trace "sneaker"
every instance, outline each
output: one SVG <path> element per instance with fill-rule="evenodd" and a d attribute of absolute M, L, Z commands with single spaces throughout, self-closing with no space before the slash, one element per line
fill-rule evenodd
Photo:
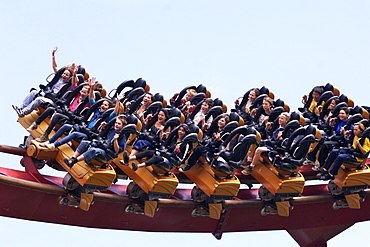
<path fill-rule="evenodd" d="M 308 159 L 306 159 L 303 163 L 303 165 L 309 165 L 313 166 L 314 164 L 314 162 Z"/>
<path fill-rule="evenodd" d="M 316 163 L 312 166 L 312 170 L 315 171 L 319 171 L 321 168 L 320 164 L 318 162 L 316 165 Z"/>
<path fill-rule="evenodd" d="M 25 116 L 25 115 L 22 109 L 17 106 L 13 105 L 12 106 L 12 107 L 16 112 L 20 118 Z"/>
<path fill-rule="evenodd" d="M 30 132 L 33 130 L 37 129 L 38 128 L 38 124 L 37 126 L 36 122 L 33 122 L 26 130 Z"/>
<path fill-rule="evenodd" d="M 123 161 L 125 165 L 129 164 L 129 157 L 126 151 L 125 153 L 124 151 L 123 156 Z"/>
<path fill-rule="evenodd" d="M 51 143 L 48 141 L 44 142 L 39 144 L 40 147 L 46 147 L 48 146 L 46 145 Z"/>
<path fill-rule="evenodd" d="M 45 144 L 45 147 L 52 151 L 56 150 L 56 148 L 54 144 L 52 143 L 47 143 L 49 144 Z"/>
<path fill-rule="evenodd" d="M 320 171 L 315 175 L 320 178 L 322 176 L 328 173 L 328 172 L 324 167 L 323 170 Z"/>
<path fill-rule="evenodd" d="M 331 174 L 327 172 L 328 173 L 326 173 L 320 177 L 320 179 L 325 180 L 330 180 L 334 179 L 333 175 L 331 175 Z"/>
<path fill-rule="evenodd" d="M 242 174 L 245 175 L 250 175 L 252 173 L 253 169 L 253 168 L 249 166 L 250 167 L 248 167 L 241 171 Z"/>
<path fill-rule="evenodd" d="M 72 157 L 71 159 L 66 158 L 63 160 L 66 165 L 70 167 L 71 167 L 76 163 L 78 162 L 76 158 Z"/>
<path fill-rule="evenodd" d="M 241 163 L 240 167 L 245 168 L 249 168 L 250 164 L 251 166 L 252 161 L 247 160 L 247 161 Z"/>
<path fill-rule="evenodd" d="M 130 164 L 128 163 L 127 163 L 123 160 L 118 161 L 123 165 L 129 166 L 128 165 Z"/>
<path fill-rule="evenodd" d="M 191 169 L 191 166 L 189 165 L 185 165 L 185 166 L 178 169 L 180 172 L 185 172 Z"/>
<path fill-rule="evenodd" d="M 38 138 L 35 139 L 36 141 L 41 142 L 47 141 L 49 139 L 47 134 L 43 133 L 45 134 L 43 134 Z"/>
<path fill-rule="evenodd" d="M 135 171 L 138 169 L 138 165 L 134 162 L 132 162 L 132 170 Z"/>

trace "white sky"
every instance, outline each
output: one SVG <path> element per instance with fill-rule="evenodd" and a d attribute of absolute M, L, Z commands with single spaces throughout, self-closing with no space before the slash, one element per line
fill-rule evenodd
<path fill-rule="evenodd" d="M 69 1 L 10 1 L 0 0 L 0 66 L 3 79 L 3 94 L 0 99 L 4 118 L 0 123 L 0 127 L 3 131 L 0 144 L 17 146 L 27 133 L 16 121 L 16 115 L 10 104 L 19 104 L 30 88 L 45 82 L 46 76 L 52 72 L 50 54 L 54 46 L 59 46 L 57 57 L 59 66 L 74 62 L 81 64 L 109 90 L 115 88 L 121 81 L 143 77 L 149 83 L 153 93 L 161 92 L 167 99 L 185 86 L 203 84 L 209 88 L 213 98 L 221 98 L 231 110 L 235 98 L 243 95 L 249 88 L 266 86 L 295 110 L 300 106 L 301 96 L 310 91 L 313 86 L 331 83 L 360 105 L 368 105 L 369 75 L 369 43 L 370 5 L 369 1 L 280 1 L 268 0 L 262 1 L 232 0 L 228 1 L 208 0 L 189 1 L 161 0 L 153 1 L 143 0 Z M 152 246 L 166 246 L 163 241 L 175 246 L 201 245 L 250 244 L 254 246 L 292 246 L 296 244 L 284 231 L 224 234 L 222 241 L 215 240 L 211 234 L 165 234 L 99 230 L 15 220 L 2 217 L 0 221 L 1 241 L 4 246 L 64 246 L 69 239 L 76 239 L 74 243 L 84 245 L 88 242 L 90 246 L 129 245 L 139 238 Z M 360 223 L 330 241 L 328 246 L 346 246 L 350 244 L 364 244 L 368 239 L 357 232 L 355 240 L 351 234 L 356 231 L 368 229 L 370 223 Z M 21 169 L 18 164 L 19 158 L 2 154 L 2 166 Z M 99 239 L 90 239 L 94 234 L 99 235 Z"/>

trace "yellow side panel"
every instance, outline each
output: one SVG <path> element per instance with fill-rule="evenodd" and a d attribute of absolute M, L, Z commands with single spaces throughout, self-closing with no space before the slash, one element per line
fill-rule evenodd
<path fill-rule="evenodd" d="M 157 209 L 157 203 L 158 205 L 157 201 L 145 201 L 144 210 L 144 214 L 149 217 L 153 218 Z"/>
<path fill-rule="evenodd" d="M 37 142 L 33 140 L 32 140 L 30 145 L 27 149 L 27 154 L 32 157 L 42 160 L 51 160 L 56 158 L 58 151 L 52 151 L 46 148 L 40 147 L 39 144 L 41 144 Z"/>
<path fill-rule="evenodd" d="M 281 184 L 280 188 L 275 192 L 277 193 L 291 193 L 296 194 L 296 193 L 300 194 L 303 192 L 305 180 L 303 176 L 301 175 L 302 176 L 295 177 L 285 178 L 281 180 Z"/>
<path fill-rule="evenodd" d="M 185 172 L 186 176 L 192 181 L 197 184 L 197 185 L 206 195 L 211 196 L 214 192 L 215 191 L 218 184 L 217 180 L 215 179 L 213 171 L 210 168 L 208 164 L 203 165 L 197 164 L 190 169 L 190 170 Z"/>
<path fill-rule="evenodd" d="M 289 211 L 290 205 L 289 201 L 278 201 L 280 202 L 276 202 L 277 209 L 278 213 L 279 216 L 283 216 L 288 217 L 289 215 Z"/>
<path fill-rule="evenodd" d="M 347 171 L 339 168 L 338 173 L 335 177 L 334 182 L 339 187 L 341 188 L 346 187 L 358 186 L 369 185 L 370 183 L 370 169 L 359 170 L 355 171 Z"/>
<path fill-rule="evenodd" d="M 354 209 L 360 209 L 360 198 L 359 194 L 348 194 L 350 195 L 345 195 L 346 200 L 349 206 L 349 208 Z"/>
<path fill-rule="evenodd" d="M 156 192 L 161 193 L 168 194 L 172 195 L 176 189 L 179 182 L 176 177 L 166 177 L 158 175 L 152 174 L 152 167 L 146 167 L 140 168 L 134 172 L 132 169 L 132 160 L 128 166 L 121 164 L 115 160 L 114 164 L 120 168 L 124 172 L 142 189 L 147 193 L 151 192 Z M 137 161 L 133 161 L 137 163 Z"/>
<path fill-rule="evenodd" d="M 80 208 L 85 211 L 88 211 L 90 207 L 93 200 L 94 195 L 93 194 L 81 193 L 80 202 Z"/>
<path fill-rule="evenodd" d="M 90 174 L 86 177 L 85 178 L 85 184 L 96 185 L 96 186 L 107 187 L 107 188 L 111 186 L 116 176 L 116 174 L 114 170 L 112 169 L 104 169 L 100 170 L 95 170 L 95 172 L 93 173 L 88 173 Z"/>
<path fill-rule="evenodd" d="M 239 190 L 240 186 L 240 182 L 238 178 L 234 179 L 230 179 L 222 180 L 218 179 L 218 184 L 215 190 L 212 194 L 213 195 L 235 196 L 236 196 Z"/>
<path fill-rule="evenodd" d="M 18 121 L 25 129 L 29 127 L 39 116 L 36 112 L 37 111 L 34 111 L 24 117 L 20 118 L 18 118 Z"/>
<path fill-rule="evenodd" d="M 174 194 L 175 191 L 178 185 L 179 181 L 177 178 L 178 177 L 165 177 L 161 178 L 157 178 L 156 182 L 152 189 L 150 190 L 153 192 L 162 193 L 171 195 Z"/>
<path fill-rule="evenodd" d="M 344 182 L 344 187 L 350 186 L 365 185 L 369 185 L 370 183 L 370 170 L 368 169 L 364 170 L 360 170 L 351 172 L 348 172 L 348 175 Z"/>
<path fill-rule="evenodd" d="M 278 189 L 279 189 L 282 182 L 281 181 L 270 168 L 266 167 L 265 165 L 260 162 L 256 164 L 251 174 L 251 175 L 257 180 L 268 190 L 274 195 L 275 195 Z"/>
<path fill-rule="evenodd" d="M 209 204 L 209 217 L 215 219 L 220 219 L 220 217 L 222 209 L 222 204 Z"/>

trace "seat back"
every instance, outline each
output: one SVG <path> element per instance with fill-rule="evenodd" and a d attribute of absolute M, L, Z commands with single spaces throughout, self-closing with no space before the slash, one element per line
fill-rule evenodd
<path fill-rule="evenodd" d="M 175 102 L 171 105 L 174 107 L 179 107 L 181 103 L 181 99 L 184 97 L 187 92 L 188 89 L 192 89 L 196 90 L 196 86 L 188 86 L 184 88 L 179 92 L 179 94 L 176 99 Z"/>

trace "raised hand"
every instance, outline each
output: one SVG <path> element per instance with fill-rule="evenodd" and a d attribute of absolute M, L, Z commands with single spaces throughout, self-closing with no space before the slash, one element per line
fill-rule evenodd
<path fill-rule="evenodd" d="M 52 56 L 54 57 L 55 56 L 55 52 L 58 50 L 58 46 L 55 46 L 52 52 Z"/>

